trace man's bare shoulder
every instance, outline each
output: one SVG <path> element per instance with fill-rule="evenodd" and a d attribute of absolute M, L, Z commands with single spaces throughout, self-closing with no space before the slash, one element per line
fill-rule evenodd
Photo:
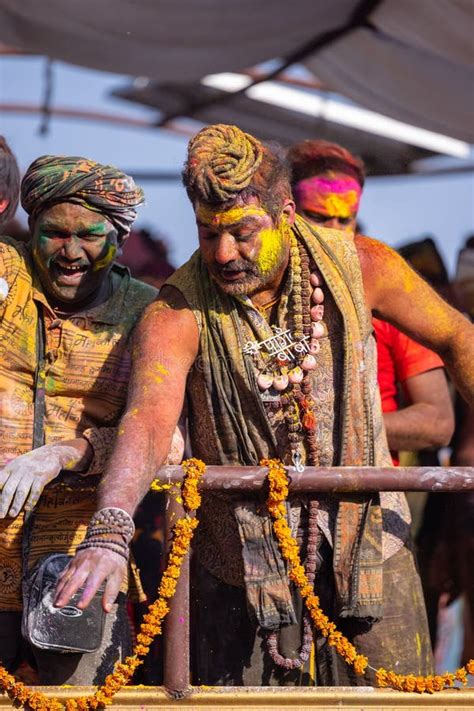
<path fill-rule="evenodd" d="M 378 307 L 380 294 L 396 284 L 407 270 L 411 272 L 402 257 L 393 249 L 381 241 L 364 235 L 357 234 L 354 239 L 355 244 L 360 263 L 366 297 L 369 306 L 373 309 Z"/>
<path fill-rule="evenodd" d="M 168 308 L 177 311 L 192 311 L 182 292 L 177 288 L 170 284 L 165 284 L 160 290 L 158 298 L 156 302 L 157 304 L 161 303 L 163 305 L 159 308 Z"/>
<path fill-rule="evenodd" d="M 199 339 L 199 329 L 193 312 L 179 290 L 167 284 L 160 291 L 158 296 L 144 311 L 136 332 L 136 340 L 144 342 L 159 342 L 187 352 L 197 352 Z"/>
<path fill-rule="evenodd" d="M 379 240 L 360 234 L 355 234 L 354 241 L 357 252 L 362 266 L 371 266 L 387 264 L 388 265 L 400 261 L 401 257 L 389 246 Z"/>

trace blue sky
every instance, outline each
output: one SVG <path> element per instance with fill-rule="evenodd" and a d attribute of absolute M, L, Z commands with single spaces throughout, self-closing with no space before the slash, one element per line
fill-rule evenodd
<path fill-rule="evenodd" d="M 468 234 L 474 232 L 474 177 L 472 173 L 438 176 L 405 176 L 368 179 L 362 200 L 360 217 L 367 234 L 395 245 L 429 234 L 434 237 L 452 275 L 455 266 L 457 252 Z M 179 172 L 184 160 L 187 142 L 185 138 L 165 131 L 118 127 L 84 121 L 52 118 L 47 136 L 40 136 L 38 130 L 41 122 L 39 115 L 25 115 L 2 112 L 0 119 L 0 132 L 5 135 L 14 151 L 23 170 L 38 156 L 47 153 L 76 154 L 115 164 L 126 170 L 160 171 Z M 108 95 L 110 91 L 128 81 L 127 77 L 54 63 L 53 105 L 152 119 L 155 113 L 145 108 L 135 107 Z M 186 260 L 196 247 L 196 235 L 193 214 L 183 189 L 179 182 L 155 183 L 147 181 L 144 186 L 148 202 L 141 210 L 137 223 L 161 231 L 168 239 L 172 261 L 177 265 Z M 37 57 L 0 57 L 0 103 L 41 103 L 43 94 L 45 59 Z"/>

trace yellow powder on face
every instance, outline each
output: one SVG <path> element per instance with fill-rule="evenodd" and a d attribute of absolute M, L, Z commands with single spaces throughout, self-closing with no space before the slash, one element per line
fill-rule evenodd
<path fill-rule="evenodd" d="M 265 276 L 275 271 L 282 261 L 285 246 L 284 233 L 281 228 L 268 228 L 260 232 L 261 247 L 258 255 L 255 261 L 262 276 Z"/>
<path fill-rule="evenodd" d="M 326 196 L 322 195 L 320 199 L 321 203 L 328 214 L 335 217 L 348 218 L 355 216 L 359 196 L 353 190 L 343 195 L 339 195 L 334 193 Z"/>
<path fill-rule="evenodd" d="M 93 271 L 97 271 L 108 266 L 113 260 L 115 256 L 118 248 L 114 245 L 110 244 L 107 247 L 107 251 L 103 257 L 95 262 L 93 266 Z"/>
<path fill-rule="evenodd" d="M 196 212 L 196 216 L 199 222 L 210 227 L 218 227 L 220 228 L 235 224 L 247 217 L 269 217 L 268 213 L 262 208 L 256 206 L 248 205 L 241 207 L 234 207 L 227 210 L 216 210 L 206 206 L 198 205 Z"/>

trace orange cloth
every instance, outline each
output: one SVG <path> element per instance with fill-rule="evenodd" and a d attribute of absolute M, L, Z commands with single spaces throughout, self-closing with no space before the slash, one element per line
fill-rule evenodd
<path fill-rule="evenodd" d="M 398 384 L 404 382 L 410 378 L 433 369 L 443 367 L 443 363 L 437 354 L 428 349 L 411 339 L 392 325 L 387 322 L 374 318 L 372 321 L 377 343 L 378 371 L 378 380 L 382 403 L 382 412 L 392 412 L 399 409 L 398 396 Z M 395 465 L 399 463 L 396 453 L 391 454 Z"/>
<path fill-rule="evenodd" d="M 8 284 L 9 293 L 0 304 L 0 466 L 32 449 L 35 371 L 37 358 L 36 352 L 37 304 L 43 309 L 45 324 L 45 404 L 44 437 L 47 444 L 84 435 L 98 451 L 90 473 L 96 473 L 104 464 L 104 448 L 99 443 L 111 442 L 110 431 L 117 424 L 125 404 L 131 365 L 129 336 L 143 308 L 155 298 L 156 290 L 131 278 L 126 268 L 115 266 L 111 269 L 112 294 L 104 303 L 66 319 L 58 319 L 48 303 L 34 270 L 28 246 L 3 236 L 0 240 L 0 275 Z M 53 483 L 45 490 L 35 510 L 32 558 L 47 552 L 70 552 L 83 537 L 88 520 L 95 509 L 95 488 L 91 487 L 92 480 L 82 479 L 80 490 Z M 21 610 L 21 548 L 23 518 L 21 514 L 17 518 L 0 521 L 0 610 Z"/>

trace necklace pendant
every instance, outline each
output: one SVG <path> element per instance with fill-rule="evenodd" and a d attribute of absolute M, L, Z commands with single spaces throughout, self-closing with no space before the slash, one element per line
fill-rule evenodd
<path fill-rule="evenodd" d="M 276 392 L 272 388 L 260 393 L 261 401 L 264 403 L 276 404 L 280 405 L 281 401 L 280 394 Z"/>
<path fill-rule="evenodd" d="M 310 371 L 315 369 L 317 364 L 317 362 L 314 356 L 310 354 L 309 354 L 304 357 L 304 358 L 301 364 L 301 368 L 305 371 Z"/>
<path fill-rule="evenodd" d="M 305 469 L 305 467 L 302 462 L 302 458 L 299 449 L 292 454 L 292 459 L 293 465 L 295 469 L 298 473 L 303 473 Z"/>
<path fill-rule="evenodd" d="M 257 381 L 258 386 L 260 390 L 264 391 L 268 390 L 271 386 L 273 382 L 273 376 L 269 374 L 264 373 L 260 373 L 258 376 Z"/>
<path fill-rule="evenodd" d="M 288 375 L 284 374 L 279 374 L 281 375 L 276 375 L 273 379 L 273 388 L 278 391 L 283 391 L 288 387 L 289 381 Z"/>
<path fill-rule="evenodd" d="M 302 368 L 298 366 L 289 371 L 288 375 L 289 381 L 293 384 L 297 384 L 302 382 L 304 375 Z"/>

